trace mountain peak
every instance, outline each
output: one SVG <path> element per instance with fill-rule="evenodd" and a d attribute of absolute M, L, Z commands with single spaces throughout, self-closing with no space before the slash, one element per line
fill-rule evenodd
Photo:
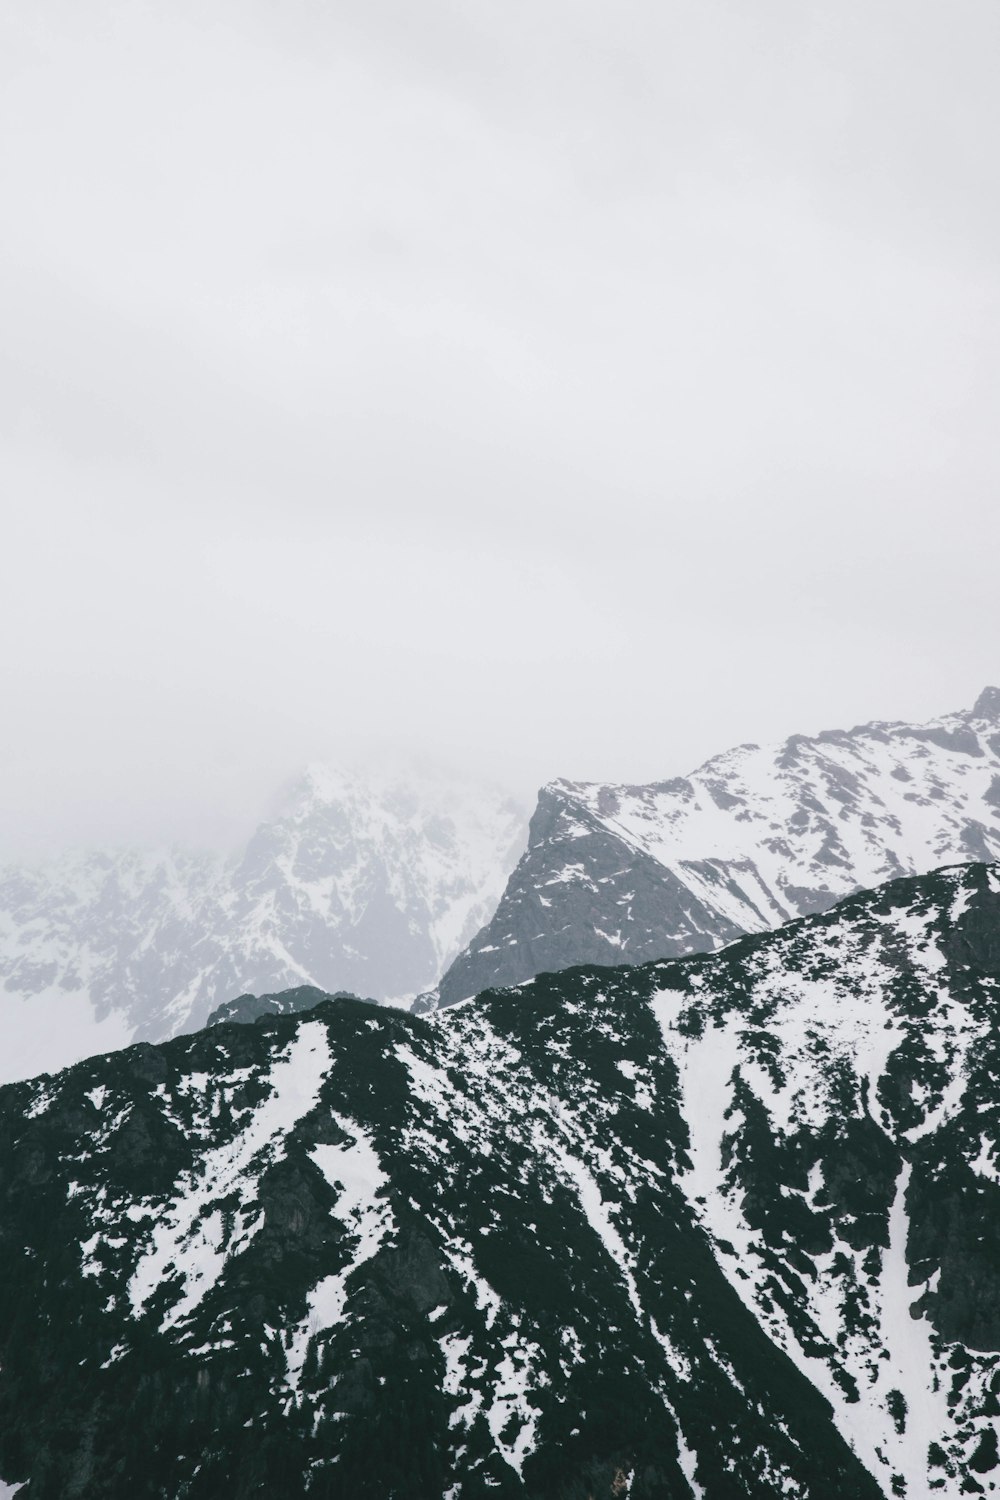
<path fill-rule="evenodd" d="M 972 717 L 1000 723 L 1000 688 L 988 685 L 981 692 L 972 709 Z"/>
<path fill-rule="evenodd" d="M 412 772 L 315 762 L 277 795 L 248 842 L 230 857 L 98 850 L 79 859 L 55 860 L 42 871 L 10 868 L 0 881 L 0 997 L 0 1082 L 53 1070 L 86 1055 L 139 1040 L 152 1041 L 201 1025 L 220 1005 L 249 993 L 264 997 L 308 985 L 319 995 L 344 990 L 398 1001 L 426 990 L 495 910 L 509 868 L 523 845 L 527 811 L 512 803 L 507 791 L 431 768 Z"/>
<path fill-rule="evenodd" d="M 779 746 L 743 745 L 714 757 L 687 775 L 643 786 L 551 781 L 533 819 L 530 845 L 510 879 L 494 918 L 442 978 L 438 991 L 443 1005 L 496 986 L 519 984 L 539 972 L 586 963 L 617 965 L 711 950 L 747 932 L 758 932 L 830 906 L 854 890 L 870 888 L 889 878 L 976 858 L 1000 861 L 1000 832 L 993 786 L 1000 786 L 1000 738 L 989 731 L 1000 724 L 1000 688 L 986 687 L 970 713 L 946 714 L 925 724 L 882 722 L 791 737 Z"/>

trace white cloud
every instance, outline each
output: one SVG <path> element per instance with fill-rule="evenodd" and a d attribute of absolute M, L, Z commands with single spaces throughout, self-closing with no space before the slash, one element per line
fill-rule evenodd
<path fill-rule="evenodd" d="M 1000 196 L 993 190 L 998 12 L 991 3 L 760 4 L 445 4 L 122 6 L 11 5 L 0 25 L 0 194 L 5 220 L 0 257 L 0 480 L 10 514 L 0 566 L 1 692 L 9 735 L 0 755 L 0 835 L 11 841 L 218 825 L 294 762 L 350 742 L 406 740 L 517 775 L 671 775 L 731 741 L 875 715 L 927 714 L 960 703 L 996 674 L 997 406 Z"/>

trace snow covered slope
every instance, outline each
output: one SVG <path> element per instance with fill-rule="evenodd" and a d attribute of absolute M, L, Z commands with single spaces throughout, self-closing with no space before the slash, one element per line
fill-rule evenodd
<path fill-rule="evenodd" d="M 0 1476 L 31 1496 L 142 1497 L 473 1497 L 856 1500 L 997 1493 L 1000 1348 L 1000 870 L 977 864 L 904 880 L 717 953 L 629 969 L 565 971 L 425 1018 L 345 1000 L 122 1052 L 0 1091 Z"/>
<path fill-rule="evenodd" d="M 826 909 L 846 894 L 903 874 L 926 871 L 948 863 L 1000 858 L 1000 689 L 986 688 L 971 711 L 950 714 L 928 724 L 876 723 L 808 738 L 796 735 L 779 747 L 744 745 L 712 759 L 688 777 L 641 787 L 555 781 L 541 791 L 527 850 L 514 871 L 495 915 L 454 963 L 423 1009 L 577 963 L 634 962 L 716 948 L 745 932 L 760 932 L 803 914 Z"/>
<path fill-rule="evenodd" d="M 499 791 L 441 776 L 361 778 L 314 765 L 291 790 L 278 816 L 260 826 L 244 851 L 230 860 L 186 853 L 95 853 L 59 859 L 44 868 L 0 870 L 0 1080 L 28 1076 L 137 1039 L 161 1039 L 202 1024 L 212 1007 L 245 991 L 271 992 L 307 983 L 329 991 L 342 988 L 381 998 L 404 998 L 433 983 L 452 956 L 489 916 L 523 842 L 524 814 Z"/>

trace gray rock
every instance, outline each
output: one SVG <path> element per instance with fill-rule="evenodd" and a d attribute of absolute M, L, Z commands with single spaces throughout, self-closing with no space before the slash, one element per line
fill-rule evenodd
<path fill-rule="evenodd" d="M 619 964 L 713 950 L 745 932 L 759 932 L 796 917 L 825 910 L 847 894 L 897 876 L 924 872 L 948 863 L 1000 859 L 1000 735 L 989 730 L 1000 721 L 1000 689 L 986 687 L 973 708 L 920 726 L 885 722 L 792 737 L 777 748 L 746 744 L 707 762 L 690 776 L 642 786 L 555 782 L 542 789 L 529 832 L 528 848 L 511 876 L 495 915 L 449 967 L 436 990 L 420 997 L 416 1008 L 423 1012 L 456 1002 L 490 987 L 518 985 L 540 973 L 588 963 Z"/>
<path fill-rule="evenodd" d="M 361 997 L 347 991 L 338 991 L 332 994 L 311 986 L 302 986 L 273 994 L 262 995 L 244 994 L 220 1005 L 207 1018 L 206 1026 L 231 1023 L 251 1024 L 270 1016 L 298 1013 L 312 1009 L 317 1005 L 329 1000 L 336 1001 L 343 1000 L 358 1001 Z"/>

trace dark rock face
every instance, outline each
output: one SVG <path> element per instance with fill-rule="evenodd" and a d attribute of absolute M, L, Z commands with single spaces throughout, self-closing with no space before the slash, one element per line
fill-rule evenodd
<path fill-rule="evenodd" d="M 424 1019 L 345 998 L 92 1059 L 58 1075 L 0 1089 L 0 1476 L 31 1500 L 215 1497 L 565 1497 L 845 1500 L 987 1493 L 995 1471 L 1000 1362 L 997 1262 L 1000 1136 L 999 870 L 976 865 L 897 882 L 716 954 L 616 969 L 574 968 Z"/>
<path fill-rule="evenodd" d="M 688 953 L 737 938 L 743 929 L 724 919 L 669 869 L 606 829 L 592 813 L 557 788 L 543 788 L 529 830 L 529 847 L 509 885 L 496 915 L 448 970 L 439 987 L 440 1004 L 447 1005 L 496 984 L 518 983 L 535 974 L 582 964 L 635 963 L 670 953 Z M 707 889 L 726 883 L 726 872 L 705 861 L 697 872 Z"/>
<path fill-rule="evenodd" d="M 495 915 L 451 965 L 437 987 L 415 1005 L 418 1012 L 453 1003 L 492 985 L 518 985 L 536 974 L 582 963 L 619 964 L 714 950 L 744 932 L 760 932 L 796 917 L 825 910 L 853 890 L 870 888 L 894 876 L 924 872 L 946 864 L 1000 859 L 1000 735 L 990 730 L 1000 721 L 1000 689 L 986 688 L 971 712 L 949 715 L 929 725 L 878 724 L 791 738 L 775 750 L 747 744 L 708 762 L 690 777 L 640 787 L 556 782 L 543 789 L 530 827 L 528 848 L 511 876 Z"/>
<path fill-rule="evenodd" d="M 972 711 L 972 716 L 977 719 L 985 720 L 991 723 L 1000 725 L 1000 688 L 993 686 L 986 686 L 978 697 Z"/>
<path fill-rule="evenodd" d="M 251 1024 L 267 1016 L 297 1013 L 310 1010 L 324 1001 L 352 1000 L 357 1002 L 362 998 L 348 991 L 338 991 L 331 994 L 312 986 L 302 986 L 273 994 L 259 995 L 243 994 L 218 1006 L 208 1017 L 206 1025 L 211 1026 L 226 1023 Z"/>

